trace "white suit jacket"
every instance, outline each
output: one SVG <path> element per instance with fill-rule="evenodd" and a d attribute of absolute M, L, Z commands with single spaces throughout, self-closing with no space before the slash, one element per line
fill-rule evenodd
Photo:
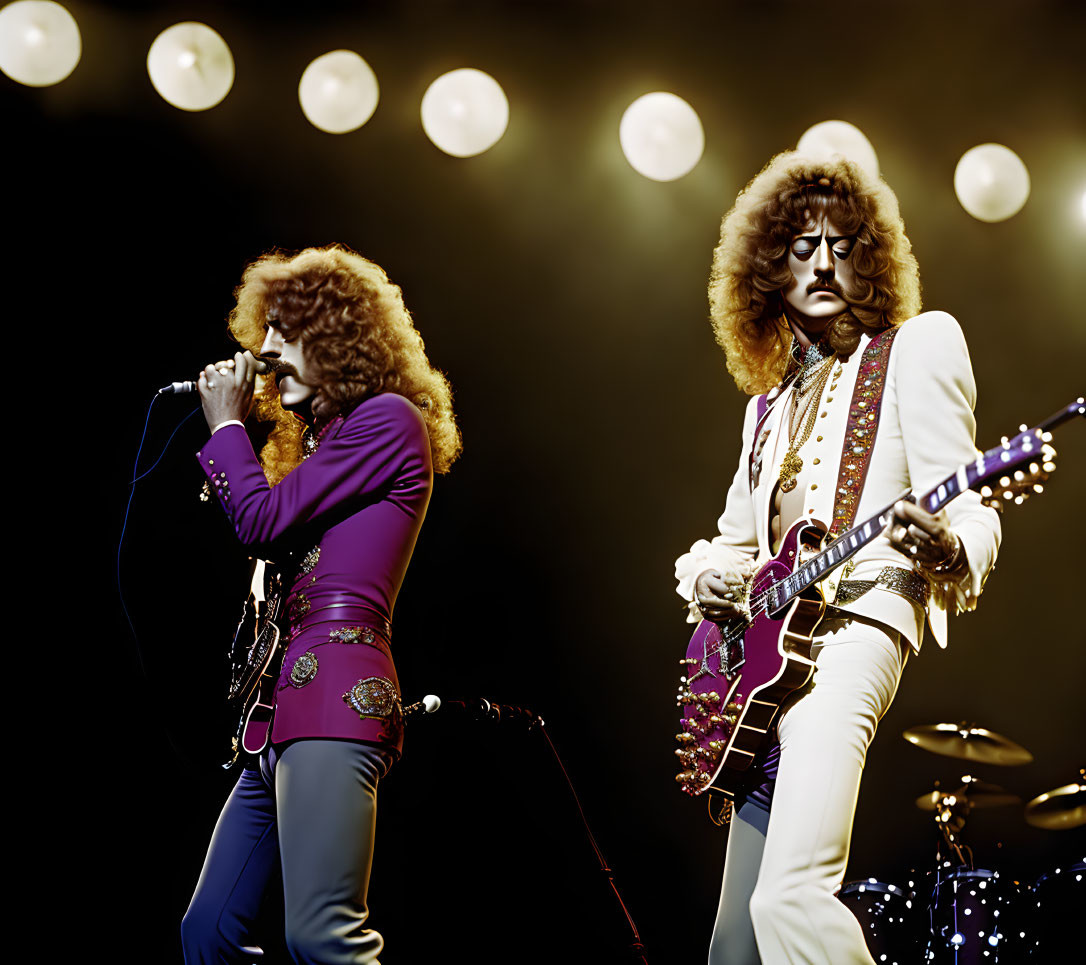
<path fill-rule="evenodd" d="M 945 312 L 926 312 L 903 323 L 891 350 L 876 437 L 854 524 L 864 522 L 910 489 L 920 496 L 978 454 L 975 444 L 975 383 L 963 333 L 955 319 Z M 708 569 L 729 569 L 742 557 L 770 558 L 770 500 L 788 440 L 780 441 L 783 417 L 790 407 L 791 386 L 775 401 L 761 429 L 769 429 L 760 473 L 751 493 L 748 469 L 756 421 L 756 398 L 747 405 L 739 464 L 718 523 L 719 535 L 709 541 L 700 539 L 676 563 L 677 590 L 690 604 L 688 620 L 695 622 L 701 617 L 693 601 L 695 580 Z M 848 361 L 833 364 L 840 372 L 834 392 L 826 388 L 812 435 L 801 450 L 803 469 L 797 480 L 804 497 L 805 515 L 827 524 L 831 521 L 848 413 L 863 352 L 870 340 L 866 335 Z M 994 564 L 1000 540 L 999 516 L 970 490 L 947 505 L 947 514 L 969 560 L 969 574 L 961 583 L 936 586 L 927 608 L 927 621 L 941 647 L 946 645 L 946 612 L 972 609 Z M 925 614 L 903 597 L 876 587 L 842 609 L 881 621 L 899 631 L 918 651 L 923 638 Z M 912 560 L 894 550 L 882 535 L 858 552 L 850 579 L 873 581 L 885 565 L 912 568 Z M 840 569 L 832 576 L 834 588 L 840 577 Z"/>

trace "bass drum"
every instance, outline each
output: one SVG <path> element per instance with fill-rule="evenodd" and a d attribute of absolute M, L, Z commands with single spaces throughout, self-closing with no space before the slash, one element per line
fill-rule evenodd
<path fill-rule="evenodd" d="M 1021 965 L 1028 953 L 1024 902 L 1016 883 L 999 872 L 982 869 L 957 868 L 941 876 L 934 885 L 929 906 L 930 931 L 924 961 L 932 965 Z"/>
<path fill-rule="evenodd" d="M 1043 875 L 1034 882 L 1026 896 L 1028 907 L 1028 925 L 1029 963 L 1059 962 L 1065 955 L 1068 948 L 1081 947 L 1083 911 L 1086 907 L 1086 860 L 1079 860 L 1067 866 L 1063 866 Z"/>
<path fill-rule="evenodd" d="M 922 912 L 916 905 L 913 895 L 899 886 L 870 879 L 845 883 L 838 893 L 839 900 L 846 905 L 860 923 L 868 949 L 877 963 L 889 965 L 913 965 L 919 961 L 924 947 L 924 924 Z"/>

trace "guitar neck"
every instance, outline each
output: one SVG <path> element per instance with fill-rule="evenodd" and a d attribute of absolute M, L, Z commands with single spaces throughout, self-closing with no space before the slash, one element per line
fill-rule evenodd
<path fill-rule="evenodd" d="M 890 521 L 894 504 L 900 500 L 914 501 L 929 513 L 935 514 L 963 492 L 993 483 L 1007 489 L 1006 497 L 1011 498 L 1012 475 L 1018 466 L 1034 462 L 1049 465 L 1051 430 L 1068 419 L 1086 414 L 1084 400 L 1080 397 L 1034 428 L 1021 427 L 1020 432 L 1012 438 L 1004 437 L 999 445 L 978 456 L 976 460 L 961 466 L 924 495 L 918 498 L 907 492 L 872 517 L 841 535 L 829 547 L 810 559 L 773 587 L 771 609 L 776 610 L 784 607 L 803 591 L 824 578 L 880 535 Z M 1036 475 L 1036 466 L 1030 466 L 1031 471 Z"/>

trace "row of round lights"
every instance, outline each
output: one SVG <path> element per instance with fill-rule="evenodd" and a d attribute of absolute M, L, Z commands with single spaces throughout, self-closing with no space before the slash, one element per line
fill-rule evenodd
<path fill-rule="evenodd" d="M 481 70 L 464 67 L 439 76 L 426 90 L 420 106 L 423 131 L 438 148 L 456 157 L 474 156 L 491 148 L 504 134 L 509 118 L 509 103 L 498 81 Z M 169 27 L 158 35 L 148 51 L 147 68 L 154 89 L 171 105 L 187 111 L 208 110 L 223 101 L 234 83 L 234 61 L 228 44 L 214 29 L 202 23 L 184 22 Z M 35 87 L 57 84 L 71 74 L 81 57 L 81 39 L 77 23 L 67 9 L 52 0 L 16 0 L 0 10 L 0 69 L 15 81 Z M 695 109 L 675 94 L 655 91 L 638 98 L 626 109 L 619 126 L 620 145 L 632 168 L 650 179 L 667 182 L 685 176 L 698 164 L 704 149 L 704 130 Z M 306 67 L 299 84 L 299 100 L 305 117 L 319 130 L 342 135 L 366 124 L 378 105 L 379 89 L 375 73 L 360 55 L 350 50 L 335 50 L 316 58 Z M 1008 219 L 1022 208 L 1030 193 L 1029 173 L 1018 155 L 1001 144 L 981 144 L 967 151 L 958 162 L 954 177 L 955 192 L 966 212 L 981 221 L 993 222 Z M 815 157 L 844 155 L 877 177 L 879 168 L 875 150 L 862 132 L 847 122 L 836 120 L 816 124 L 802 135 L 796 149 Z"/>

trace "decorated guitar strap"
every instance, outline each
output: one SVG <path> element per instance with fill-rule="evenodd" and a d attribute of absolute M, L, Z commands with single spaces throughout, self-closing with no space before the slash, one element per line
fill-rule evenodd
<path fill-rule="evenodd" d="M 852 397 L 845 431 L 833 514 L 828 536 L 828 542 L 852 528 L 866 478 L 881 416 L 881 407 L 892 345 L 899 329 L 891 328 L 872 339 L 863 353 Z M 839 567 L 821 584 L 827 602 L 834 602 L 843 572 Z"/>

